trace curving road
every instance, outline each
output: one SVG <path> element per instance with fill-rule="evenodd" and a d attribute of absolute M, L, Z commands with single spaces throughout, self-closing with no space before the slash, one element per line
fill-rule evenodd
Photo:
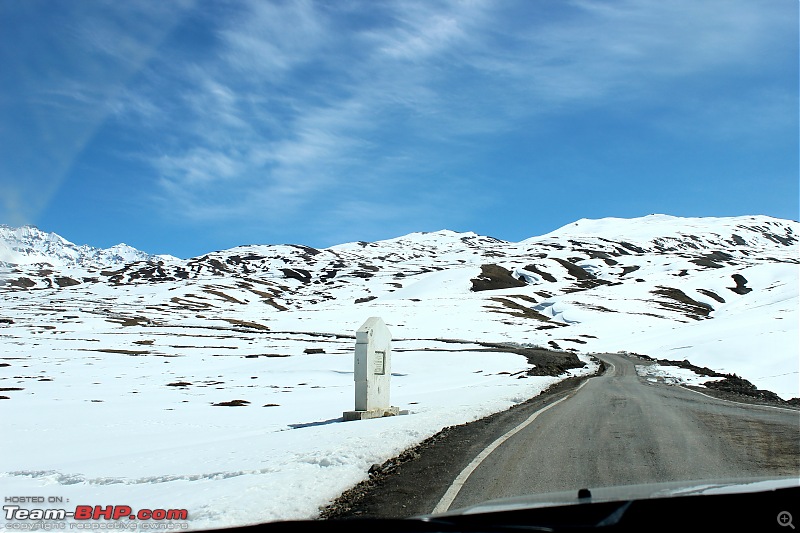
<path fill-rule="evenodd" d="M 800 411 L 735 403 L 709 397 L 680 387 L 648 382 L 637 377 L 634 365 L 648 362 L 615 354 L 596 354 L 609 366 L 605 374 L 589 380 L 573 394 L 537 413 L 535 419 L 486 455 L 465 480 L 463 486 L 452 488 L 443 500 L 445 508 L 456 509 L 497 498 L 539 493 L 573 490 L 577 487 L 595 487 L 693 479 L 788 475 L 800 476 Z"/>

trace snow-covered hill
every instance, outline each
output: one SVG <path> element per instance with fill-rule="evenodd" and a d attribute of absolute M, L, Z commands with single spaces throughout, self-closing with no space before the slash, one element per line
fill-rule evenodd
<path fill-rule="evenodd" d="M 688 359 L 729 372 L 747 372 L 754 382 L 785 397 L 798 395 L 796 376 L 774 377 L 797 361 L 797 282 L 800 224 L 763 216 L 720 218 L 680 218 L 661 214 L 634 219 L 580 220 L 548 234 L 514 243 L 469 233 L 443 231 L 412 234 L 384 241 L 348 243 L 320 250 L 301 245 L 260 245 L 242 246 L 186 260 L 153 256 L 122 245 L 104 250 L 74 244 L 31 227 L 0 227 L 0 250 L 11 250 L 1 289 L 10 294 L 2 312 L 13 316 L 12 301 L 21 304 L 67 296 L 86 302 L 115 302 L 106 306 L 110 317 L 147 323 L 207 325 L 209 320 L 255 321 L 267 328 L 270 322 L 304 311 L 319 317 L 318 331 L 342 333 L 337 317 L 415 311 L 398 332 L 403 336 L 464 337 L 480 332 L 482 340 L 518 342 L 576 351 L 631 350 L 669 359 Z M 767 346 L 774 355 L 757 363 L 749 355 Z M 450 307 L 461 316 L 461 324 L 438 317 Z M 498 329 L 481 325 L 497 322 L 504 326 Z"/>
<path fill-rule="evenodd" d="M 592 351 L 628 351 L 737 374 L 785 399 L 798 397 L 798 274 L 800 270 L 800 223 L 761 216 L 690 219 L 653 215 L 636 219 L 581 220 L 550 233 L 517 243 L 447 230 L 316 249 L 301 245 L 250 245 L 178 261 L 121 250 L 114 259 L 30 228 L 0 228 L 0 251 L 5 267 L 0 285 L 0 408 L 4 408 L 4 430 L 15 437 L 15 452 L 0 454 L 0 486 L 6 494 L 56 494 L 91 503 L 117 501 L 143 508 L 189 508 L 192 527 L 212 527 L 268 520 L 314 516 L 317 507 L 365 477 L 368 469 L 448 425 L 469 421 L 520 402 L 569 374 L 593 372 Z M 393 402 L 412 415 L 359 423 L 339 423 L 342 412 L 353 408 L 352 357 L 355 330 L 370 316 L 381 316 L 393 334 Z M 673 379 L 703 383 L 680 370 Z M 535 347 L 556 350 L 551 358 Z"/>

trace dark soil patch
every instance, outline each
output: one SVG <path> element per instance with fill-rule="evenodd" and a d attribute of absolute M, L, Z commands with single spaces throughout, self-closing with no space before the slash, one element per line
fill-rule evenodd
<path fill-rule="evenodd" d="M 555 262 L 556 261 L 567 270 L 570 275 L 579 280 L 591 280 L 595 279 L 595 276 L 579 266 L 572 263 L 566 260 L 558 258 L 554 258 Z"/>
<path fill-rule="evenodd" d="M 748 281 L 745 277 L 740 274 L 735 274 L 731 276 L 736 284 L 736 288 L 728 288 L 732 291 L 738 294 L 743 295 L 748 293 L 752 291 L 752 288 L 745 287 Z"/>
<path fill-rule="evenodd" d="M 732 237 L 732 243 L 736 245 L 745 246 L 747 245 L 747 242 L 740 236 L 736 234 L 732 234 L 731 239 Z"/>
<path fill-rule="evenodd" d="M 288 308 L 274 301 L 274 299 L 270 298 L 266 298 L 263 302 L 271 306 L 280 311 L 284 311 L 288 309 Z"/>
<path fill-rule="evenodd" d="M 633 244 L 622 241 L 618 243 L 625 248 L 627 249 L 635 252 L 641 254 L 647 253 L 648 252 L 644 249 Z"/>
<path fill-rule="evenodd" d="M 286 246 L 288 246 L 294 247 L 303 250 L 308 256 L 312 256 L 320 254 L 321 252 L 320 250 L 307 246 L 301 245 L 291 244 Z"/>
<path fill-rule="evenodd" d="M 677 288 L 659 286 L 656 290 L 652 291 L 653 294 L 659 295 L 675 302 L 663 301 L 656 302 L 662 307 L 669 310 L 679 311 L 687 316 L 696 320 L 707 318 L 713 308 L 707 304 L 694 300 Z"/>
<path fill-rule="evenodd" d="M 225 402 L 216 403 L 212 403 L 212 406 L 246 406 L 250 404 L 250 402 L 245 400 L 237 399 L 238 400 L 233 400 Z"/>
<path fill-rule="evenodd" d="M 204 258 L 207 259 L 208 264 L 212 267 L 212 272 L 218 275 L 219 271 L 226 272 L 231 272 L 231 270 L 227 267 L 219 260 L 214 258 L 208 259 L 208 255 Z"/>
<path fill-rule="evenodd" d="M 700 258 L 702 259 L 692 259 L 691 262 L 699 266 L 711 268 L 723 268 L 723 266 L 715 262 L 708 259 Z"/>
<path fill-rule="evenodd" d="M 726 393 L 740 398 L 747 397 L 764 402 L 783 405 L 788 403 L 772 391 L 758 389 L 755 385 L 748 381 L 735 375 L 727 375 L 724 379 L 717 381 L 710 381 L 703 384 L 706 388 Z"/>
<path fill-rule="evenodd" d="M 715 371 L 707 367 L 699 367 L 691 363 L 685 359 L 681 361 L 661 359 L 656 359 L 657 362 L 662 365 L 675 366 L 681 368 L 688 369 L 699 375 L 710 377 L 724 377 L 727 375 Z M 640 357 L 650 359 L 649 357 L 636 354 L 631 354 Z"/>
<path fill-rule="evenodd" d="M 640 269 L 640 267 L 636 265 L 632 265 L 634 266 L 624 266 L 621 273 L 618 276 L 623 277 L 628 274 L 635 271 Z"/>
<path fill-rule="evenodd" d="M 553 283 L 557 281 L 555 277 L 548 273 L 544 271 L 539 269 L 536 265 L 529 265 L 523 268 L 526 270 L 532 272 L 542 277 L 546 281 Z"/>
<path fill-rule="evenodd" d="M 734 257 L 724 252 L 716 251 L 715 252 L 707 253 L 700 258 L 689 260 L 693 263 L 699 266 L 710 268 L 722 268 L 725 266 L 720 262 L 728 262 Z"/>
<path fill-rule="evenodd" d="M 311 280 L 311 275 L 309 271 L 302 269 L 294 269 L 282 268 L 281 271 L 287 279 L 288 278 L 296 279 L 304 283 L 309 283 Z"/>
<path fill-rule="evenodd" d="M 9 280 L 7 283 L 12 286 L 22 288 L 29 288 L 33 287 L 37 284 L 29 278 L 25 277 L 22 277 L 15 280 Z"/>
<path fill-rule="evenodd" d="M 230 319 L 226 318 L 222 319 L 229 323 L 238 326 L 253 329 L 264 331 L 268 331 L 270 327 L 258 323 L 236 319 Z"/>
<path fill-rule="evenodd" d="M 241 301 L 220 291 L 215 290 L 211 289 L 204 289 L 204 292 L 217 296 L 222 299 L 226 301 L 243 305 L 246 305 L 246 302 Z"/>
<path fill-rule="evenodd" d="M 571 369 L 585 367 L 585 365 L 574 353 L 557 351 L 550 350 L 542 348 L 532 348 L 502 344 L 479 342 L 480 345 L 493 351 L 497 351 L 514 353 L 525 356 L 529 364 L 534 365 L 534 367 L 526 372 L 527 375 L 534 376 L 558 376 Z"/>
<path fill-rule="evenodd" d="M 714 292 L 710 290 L 702 289 L 697 289 L 697 293 L 698 292 L 707 296 L 708 296 L 716 301 L 720 303 L 725 303 L 725 299 L 720 296 Z"/>
<path fill-rule="evenodd" d="M 688 369 L 699 375 L 710 377 L 720 377 L 725 379 L 703 383 L 703 387 L 689 386 L 687 387 L 716 397 L 744 403 L 754 403 L 785 406 L 800 406 L 800 401 L 794 403 L 794 399 L 785 401 L 772 391 L 759 389 L 749 381 L 734 374 L 726 374 L 715 371 L 707 367 L 699 367 L 686 360 L 680 361 L 658 359 L 657 363 Z"/>
<path fill-rule="evenodd" d="M 567 288 L 563 291 L 565 294 L 583 291 L 604 285 L 609 285 L 612 283 L 606 280 L 593 278 L 588 280 L 580 280 L 570 287 Z"/>
<path fill-rule="evenodd" d="M 83 350 L 86 351 L 93 351 L 107 353 L 111 353 L 129 355 L 147 355 L 151 353 L 147 350 L 135 350 L 119 349 L 103 348 L 92 350 Z"/>
<path fill-rule="evenodd" d="M 510 288 L 526 286 L 525 282 L 514 278 L 509 270 L 494 264 L 485 264 L 481 266 L 481 273 L 478 277 L 471 280 L 472 284 L 471 290 L 475 292 Z"/>
<path fill-rule="evenodd" d="M 523 318 L 529 318 L 545 322 L 550 321 L 550 318 L 536 311 L 529 307 L 520 304 L 506 298 L 497 297 L 493 297 L 489 299 L 499 303 L 508 309 L 508 311 L 502 310 L 493 310 L 496 312 L 501 312 L 513 316 Z"/>
<path fill-rule="evenodd" d="M 55 277 L 54 279 L 56 283 L 59 287 L 67 287 L 81 284 L 81 282 L 69 277 Z"/>

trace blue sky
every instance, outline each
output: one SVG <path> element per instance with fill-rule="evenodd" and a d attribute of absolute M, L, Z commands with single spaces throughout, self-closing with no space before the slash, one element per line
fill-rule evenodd
<path fill-rule="evenodd" d="M 322 247 L 355 240 L 375 240 L 446 228 L 516 241 L 549 231 L 580 218 L 631 217 L 660 212 L 680 216 L 726 216 L 756 214 L 798 219 L 798 3 L 794 0 L 692 0 L 286 1 L 108 1 L 2 0 L 0 14 L 0 224 L 33 224 L 78 243 L 104 247 L 123 242 L 149 252 L 189 257 L 242 244 L 296 243 Z"/>

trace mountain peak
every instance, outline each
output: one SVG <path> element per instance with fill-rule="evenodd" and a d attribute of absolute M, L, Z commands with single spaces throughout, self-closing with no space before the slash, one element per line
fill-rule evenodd
<path fill-rule="evenodd" d="M 123 243 L 104 249 L 97 248 L 87 245 L 77 245 L 52 232 L 45 232 L 34 226 L 27 225 L 16 228 L 0 224 L 0 263 L 13 264 L 47 264 L 66 267 L 81 266 L 87 267 L 92 266 L 100 267 L 145 260 L 150 260 L 155 257 Z"/>

